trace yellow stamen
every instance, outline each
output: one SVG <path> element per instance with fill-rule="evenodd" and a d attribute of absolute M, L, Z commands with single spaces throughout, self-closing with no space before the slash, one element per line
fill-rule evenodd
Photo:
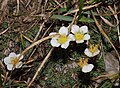
<path fill-rule="evenodd" d="M 99 45 L 97 44 L 98 45 L 92 44 L 90 44 L 89 50 L 92 54 L 93 53 L 97 50 Z"/>
<path fill-rule="evenodd" d="M 74 36 L 76 40 L 81 40 L 85 37 L 84 36 L 82 33 L 78 32 L 77 33 L 76 32 Z"/>
<path fill-rule="evenodd" d="M 88 62 L 88 58 L 83 59 L 85 58 L 80 58 L 78 63 L 77 63 L 81 68 L 85 65 L 89 63 L 86 62 Z"/>
<path fill-rule="evenodd" d="M 19 61 L 19 59 L 17 58 L 10 57 L 12 58 L 10 58 L 11 64 L 16 65 Z"/>
<path fill-rule="evenodd" d="M 67 40 L 67 36 L 63 35 L 60 35 L 60 36 L 57 41 L 61 44 L 64 44 Z"/>

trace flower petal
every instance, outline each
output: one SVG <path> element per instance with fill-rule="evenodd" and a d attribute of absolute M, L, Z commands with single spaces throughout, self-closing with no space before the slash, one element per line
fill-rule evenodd
<path fill-rule="evenodd" d="M 58 33 L 55 32 L 52 32 L 48 35 L 51 36 L 49 35 L 54 35 Z"/>
<path fill-rule="evenodd" d="M 7 64 L 7 69 L 9 70 L 13 70 L 14 69 L 12 64 Z"/>
<path fill-rule="evenodd" d="M 7 66 L 10 62 L 11 64 L 10 57 L 5 57 L 4 60 L 4 62 Z"/>
<path fill-rule="evenodd" d="M 17 55 L 13 52 L 12 51 L 9 55 L 9 57 L 17 57 Z"/>
<path fill-rule="evenodd" d="M 23 64 L 22 62 L 18 62 L 20 63 L 16 64 L 16 68 L 21 68 Z"/>
<path fill-rule="evenodd" d="M 61 45 L 61 49 L 62 48 L 66 49 L 69 45 L 69 41 L 65 42 L 65 43 Z"/>
<path fill-rule="evenodd" d="M 71 30 L 71 31 L 74 35 L 76 32 L 80 32 L 78 31 L 80 30 L 78 25 L 72 25 Z"/>
<path fill-rule="evenodd" d="M 84 52 L 86 56 L 87 55 L 89 57 L 93 57 L 92 53 L 90 52 L 88 48 L 86 48 Z"/>
<path fill-rule="evenodd" d="M 83 65 L 82 72 L 86 73 L 91 71 L 94 67 L 94 65 L 92 64 L 88 64 L 84 66 Z"/>
<path fill-rule="evenodd" d="M 64 26 L 60 28 L 59 33 L 61 35 L 67 35 L 68 33 L 68 28 Z"/>
<path fill-rule="evenodd" d="M 80 28 L 80 32 L 84 34 L 88 32 L 88 27 L 86 26 L 81 26 Z"/>
<path fill-rule="evenodd" d="M 53 47 L 59 47 L 60 45 L 56 39 L 51 39 L 51 41 L 50 42 Z"/>
<path fill-rule="evenodd" d="M 99 54 L 100 52 L 101 51 L 97 49 L 93 54 L 93 56 L 95 56 Z"/>
<path fill-rule="evenodd" d="M 74 35 L 73 34 L 69 34 L 68 37 L 69 40 L 71 41 L 75 41 Z"/>
<path fill-rule="evenodd" d="M 85 41 L 83 40 L 76 40 L 76 43 L 83 43 Z"/>
<path fill-rule="evenodd" d="M 49 34 L 49 36 L 52 35 L 59 34 L 55 32 L 53 32 Z M 55 36 L 54 38 L 53 36 L 53 39 L 57 39 L 58 37 L 59 36 Z"/>
<path fill-rule="evenodd" d="M 22 55 L 19 60 L 22 60 L 23 59 L 23 55 Z M 17 54 L 17 57 L 21 56 L 19 55 L 21 54 Z"/>
<path fill-rule="evenodd" d="M 89 40 L 90 39 L 90 35 L 89 34 L 85 34 L 84 36 L 84 40 Z"/>

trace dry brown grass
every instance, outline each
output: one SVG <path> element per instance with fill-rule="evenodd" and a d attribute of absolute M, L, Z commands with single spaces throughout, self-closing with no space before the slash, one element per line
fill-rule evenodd
<path fill-rule="evenodd" d="M 100 52 L 104 55 L 104 52 L 108 52 L 110 49 L 110 51 L 114 49 L 117 55 L 116 57 L 120 60 L 119 51 L 120 47 L 119 43 L 120 43 L 119 17 L 118 17 L 120 13 L 119 8 L 120 10 L 120 4 L 119 0 L 105 0 L 107 1 L 102 0 L 98 2 L 96 2 L 92 4 L 88 4 L 88 0 L 83 0 L 84 4 L 83 2 L 82 14 L 86 16 L 94 19 L 95 23 L 90 23 L 90 24 L 86 22 L 81 23 L 77 23 L 78 14 L 79 9 L 78 4 L 78 0 L 72 0 L 70 8 L 71 12 L 64 12 L 62 13 L 58 11 L 58 9 L 67 7 L 67 1 L 69 0 L 0 0 L 0 55 L 0 72 L 1 78 L 0 82 L 5 86 L 6 85 L 10 88 L 15 88 L 13 87 L 16 83 L 16 85 L 24 83 L 27 88 L 31 87 L 32 88 L 42 88 L 42 86 L 46 88 L 50 86 L 46 84 L 45 86 L 44 86 L 36 82 L 39 80 L 41 74 L 39 74 L 45 66 L 46 62 L 47 62 L 49 57 L 52 56 L 52 52 L 54 52 L 53 47 L 52 49 L 50 45 L 48 39 L 50 39 L 49 33 L 53 31 L 57 31 L 62 25 L 69 26 L 69 28 L 72 24 L 76 23 L 79 25 L 81 25 L 85 24 L 89 26 L 91 34 L 96 33 L 95 36 L 98 36 L 100 40 L 102 44 L 101 47 L 104 47 L 105 44 L 109 44 L 105 46 L 105 47 L 109 48 Z M 6 68 L 6 67 L 4 63 L 2 63 L 2 59 L 8 55 L 13 51 L 17 53 L 21 53 L 25 56 L 23 61 L 24 65 L 20 70 L 16 70 L 12 72 L 9 72 Z M 74 21 L 70 22 L 56 20 L 49 18 L 54 14 L 59 14 L 65 16 L 72 16 Z M 111 30 L 115 31 L 116 34 L 110 37 L 109 35 L 112 35 Z M 89 11 L 95 12 L 92 15 Z M 22 35 L 23 41 L 19 36 Z M 77 85 L 77 83 L 75 83 L 73 87 Z M 94 28 L 99 29 L 99 31 L 94 29 Z M 89 12 L 89 13 L 85 14 L 85 12 Z M 98 42 L 99 40 L 94 40 Z M 96 23 L 97 27 L 95 25 Z"/>

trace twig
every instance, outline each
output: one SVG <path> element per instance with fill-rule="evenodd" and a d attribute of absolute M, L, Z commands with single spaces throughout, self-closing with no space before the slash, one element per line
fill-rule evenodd
<path fill-rule="evenodd" d="M 79 12 L 76 12 L 73 19 L 71 23 L 68 27 L 70 33 L 70 29 L 72 28 L 70 28 L 73 24 L 75 21 L 77 17 L 77 13 Z"/>
<path fill-rule="evenodd" d="M 9 24 L 9 27 L 3 31 L 1 33 L 0 31 L 0 35 L 1 35 L 7 32 L 11 27 L 14 23 L 13 21 L 10 26 Z"/>
<path fill-rule="evenodd" d="M 99 15 L 101 19 L 108 25 L 111 27 L 116 27 L 118 25 L 114 25 L 111 23 L 106 19 L 102 16 Z M 100 13 L 97 7 L 96 9 L 98 13 L 99 14 L 100 14 Z"/>
<path fill-rule="evenodd" d="M 38 35 L 39 35 L 41 30 L 42 30 L 44 24 L 48 19 L 45 21 L 44 21 L 42 25 L 39 29 L 39 31 L 36 37 L 38 37 Z M 28 61 L 32 55 L 33 55 L 36 50 L 36 48 L 39 46 L 37 46 L 33 51 L 29 58 L 28 57 Z M 58 5 L 55 9 L 50 12 L 48 18 L 51 16 L 53 11 L 55 10 L 59 7 Z M 49 29 L 49 27 L 46 32 L 43 34 L 42 39 L 44 37 L 46 33 Z M 61 5 L 65 3 L 66 1 L 62 3 L 61 4 Z M 34 40 L 35 41 L 37 38 L 34 39 Z M 53 25 L 53 24 L 52 23 L 52 25 Z M 50 25 L 50 27 L 51 27 L 51 26 Z"/>
<path fill-rule="evenodd" d="M 17 9 L 16 13 L 18 16 L 19 10 L 19 4 L 20 4 L 19 0 L 17 0 Z"/>
<path fill-rule="evenodd" d="M 4 74 L 6 73 L 6 70 L 4 70 L 5 68 L 5 66 L 4 66 L 2 61 L 0 59 L 0 69 L 2 69 Z"/>
<path fill-rule="evenodd" d="M 26 7 L 30 4 L 31 0 L 28 0 L 28 1 L 25 7 Z"/>
<path fill-rule="evenodd" d="M 54 23 L 56 21 L 54 21 L 47 30 L 46 30 L 41 38 L 44 38 L 46 34 L 51 27 Z M 29 60 L 30 60 L 30 59 L 35 52 L 39 45 L 38 44 L 32 52 L 28 59 Z M 33 61 L 36 59 L 32 60 Z M 29 63 L 29 61 L 27 62 Z"/>
<path fill-rule="evenodd" d="M 35 42 L 37 39 L 37 38 L 39 35 L 45 23 L 48 19 L 44 21 L 41 26 L 40 25 L 39 31 L 36 36 L 34 40 Z M 33 51 L 31 55 L 29 56 L 28 61 L 30 59 L 36 50 L 38 46 L 36 46 L 36 47 Z M 49 18 L 52 14 L 53 11 L 59 7 L 58 5 L 54 10 L 51 11 L 48 17 Z M 43 34 L 42 39 L 44 37 L 46 33 L 49 29 L 49 27 L 46 32 Z M 65 3 L 64 1 L 62 4 Z M 51 26 L 50 25 L 50 27 L 51 27 Z"/>
<path fill-rule="evenodd" d="M 86 6 L 82 8 L 83 12 L 85 10 L 91 9 L 91 8 L 99 6 L 101 3 L 101 2 L 93 5 L 87 6 Z M 68 15 L 72 13 L 78 12 L 79 10 L 80 9 L 75 9 L 77 10 L 74 10 L 70 12 L 63 14 L 65 15 L 63 16 Z"/>
<path fill-rule="evenodd" d="M 55 10 L 59 8 L 59 6 L 58 6 L 55 8 L 50 12 L 49 11 L 49 15 L 50 13 L 49 18 Z M 65 3 L 66 1 L 67 3 L 67 0 L 62 3 L 61 4 L 61 5 Z"/>
<path fill-rule="evenodd" d="M 41 5 L 41 4 L 43 0 L 38 0 L 38 7 L 36 11 L 38 13 L 40 9 Z"/>
<path fill-rule="evenodd" d="M 53 1 L 62 8 L 64 7 L 56 0 Z"/>
<path fill-rule="evenodd" d="M 19 58 L 23 55 L 30 49 L 35 46 L 45 41 L 46 40 L 47 40 L 60 34 L 56 34 L 54 35 L 48 36 L 37 41 L 32 44 L 24 50 L 18 58 Z"/>
<path fill-rule="evenodd" d="M 104 31 L 99 24 L 97 20 L 93 14 L 91 10 L 91 12 L 92 16 L 95 22 L 95 23 L 99 30 L 101 32 L 111 45 L 115 51 L 120 61 L 120 56 L 118 52 L 113 44 L 110 40 L 108 36 L 106 35 Z"/>
<path fill-rule="evenodd" d="M 0 34 L 1 35 L 8 31 L 10 29 L 8 28 L 6 29 L 2 32 Z"/>
<path fill-rule="evenodd" d="M 53 25 L 55 22 L 55 20 L 47 29 L 44 33 L 42 37 L 42 38 L 45 37 L 45 36 L 48 31 Z"/>
<path fill-rule="evenodd" d="M 23 32 L 25 32 L 29 31 L 33 26 L 37 24 L 37 21 L 35 21 L 28 29 Z"/>
<path fill-rule="evenodd" d="M 33 42 L 31 39 L 22 34 L 23 37 L 31 43 Z"/>
<path fill-rule="evenodd" d="M 8 76 L 8 72 L 6 72 L 5 78 L 3 83 L 4 85 L 7 80 Z"/>
<path fill-rule="evenodd" d="M 27 88 L 29 88 L 37 76 L 39 72 L 40 72 L 42 68 L 45 64 L 50 56 L 54 48 L 52 48 L 47 55 L 43 61 L 39 66 L 39 67 L 36 72 L 32 79 L 28 85 Z"/>
<path fill-rule="evenodd" d="M 120 10 L 119 12 L 116 12 L 112 14 L 99 14 L 102 16 L 108 16 L 120 14 Z"/>
<path fill-rule="evenodd" d="M 116 11 L 115 13 L 116 9 L 115 8 L 115 12 L 110 5 L 109 7 L 108 5 L 108 7 L 112 13 L 113 13 L 115 18 L 116 18 L 117 22 L 117 26 L 119 23 L 119 21 L 117 15 L 116 13 L 115 15 Z M 114 7 L 116 8 L 115 5 Z M 118 13 L 119 13 L 119 12 L 118 11 Z"/>
<path fill-rule="evenodd" d="M 99 75 L 101 76 L 91 78 L 91 80 L 97 80 L 103 78 L 105 79 L 106 78 L 112 79 L 116 77 L 119 77 L 119 73 L 111 73 L 113 74 L 108 73 L 110 74 Z"/>
<path fill-rule="evenodd" d="M 40 27 L 38 32 L 36 36 L 33 41 L 36 41 L 43 27 L 45 23 L 45 20 Z"/>
<path fill-rule="evenodd" d="M 43 7 L 42 13 L 45 13 L 46 7 L 48 0 L 45 0 L 45 3 Z"/>
<path fill-rule="evenodd" d="M 120 42 L 120 33 L 119 26 L 119 22 L 117 14 L 113 16 L 116 18 L 117 24 L 117 28 L 118 32 L 119 44 Z M 112 6 L 108 6 L 110 10 L 113 14 L 116 12 L 117 8 L 114 4 L 115 11 L 110 7 Z"/>

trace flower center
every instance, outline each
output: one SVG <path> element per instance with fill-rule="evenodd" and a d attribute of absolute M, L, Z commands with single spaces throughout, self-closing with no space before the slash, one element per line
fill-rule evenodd
<path fill-rule="evenodd" d="M 78 32 L 77 33 L 76 32 L 74 36 L 76 40 L 82 40 L 84 36 L 82 33 Z"/>
<path fill-rule="evenodd" d="M 67 40 L 67 36 L 63 35 L 59 35 L 61 36 L 56 40 L 61 44 L 64 44 Z"/>
<path fill-rule="evenodd" d="M 87 61 L 88 63 L 88 58 L 84 59 L 85 58 L 80 58 L 78 63 L 77 63 L 82 69 L 83 66 L 88 64 Z"/>
<path fill-rule="evenodd" d="M 17 58 L 12 57 L 10 58 L 11 64 L 16 65 L 19 61 L 20 60 L 16 57 Z"/>
<path fill-rule="evenodd" d="M 91 44 L 89 48 L 89 50 L 92 54 L 93 53 L 98 49 L 98 45 L 92 44 Z"/>

